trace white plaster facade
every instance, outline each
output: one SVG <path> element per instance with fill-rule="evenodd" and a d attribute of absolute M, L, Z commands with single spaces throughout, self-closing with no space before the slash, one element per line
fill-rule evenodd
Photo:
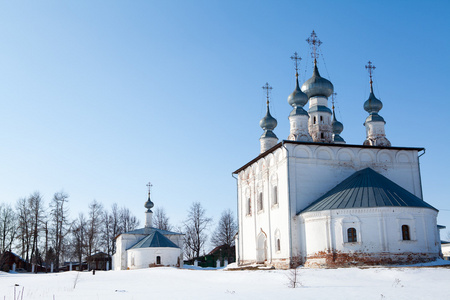
<path fill-rule="evenodd" d="M 153 247 L 151 248 L 147 248 L 131 249 L 127 251 L 127 255 L 128 269 L 135 269 L 146 268 L 157 265 L 172 266 L 182 266 L 182 255 L 180 256 L 180 248 L 163 248 Z"/>
<path fill-rule="evenodd" d="M 408 261 L 434 259 L 438 257 L 440 244 L 436 221 L 437 211 L 429 208 L 403 207 L 380 207 L 361 209 L 332 210 L 317 212 L 300 213 L 309 205 L 355 172 L 369 167 L 421 199 L 422 191 L 418 155 L 422 148 L 405 148 L 326 144 L 284 141 L 275 148 L 262 154 L 246 165 L 236 171 L 238 184 L 238 216 L 239 230 L 236 246 L 238 263 L 242 265 L 257 262 L 283 267 L 302 263 L 306 263 L 322 265 L 333 253 L 362 254 L 375 255 L 375 263 Z M 349 223 L 356 225 L 359 236 L 358 243 L 354 244 L 346 243 L 342 232 Z M 412 240 L 399 242 L 398 235 L 403 221 L 410 225 Z M 360 261 L 368 257 L 360 254 Z"/>
<path fill-rule="evenodd" d="M 149 235 L 147 234 L 141 234 L 126 233 L 119 235 L 116 239 L 116 251 L 112 258 L 113 270 L 122 270 L 144 268 L 155 265 L 176 266 L 183 266 L 183 234 L 162 234 L 177 246 L 179 248 L 163 247 L 147 247 L 145 248 L 129 249 Z M 160 264 L 157 263 L 157 256 L 160 256 Z"/>

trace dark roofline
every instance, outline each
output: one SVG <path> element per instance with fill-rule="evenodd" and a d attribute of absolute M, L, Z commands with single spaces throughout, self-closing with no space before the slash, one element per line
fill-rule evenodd
<path fill-rule="evenodd" d="M 309 142 L 295 141 L 287 140 L 283 140 L 273 147 L 262 153 L 252 160 L 243 166 L 232 173 L 232 174 L 236 174 L 245 169 L 261 158 L 273 152 L 287 142 L 287 144 L 308 145 L 312 145 L 332 147 L 338 147 L 359 148 L 363 148 L 374 149 L 372 148 L 381 149 L 406 150 L 413 150 L 420 151 L 425 150 L 425 148 L 419 147 L 392 147 L 370 146 L 363 145 L 343 144 L 335 144 L 327 143 Z"/>

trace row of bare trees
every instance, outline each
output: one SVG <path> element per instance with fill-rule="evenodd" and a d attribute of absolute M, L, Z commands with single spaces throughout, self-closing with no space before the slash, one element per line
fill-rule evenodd
<path fill-rule="evenodd" d="M 98 251 L 102 251 L 111 255 L 115 252 L 114 238 L 121 233 L 132 230 L 139 226 L 139 220 L 125 207 L 119 208 L 117 204 L 113 204 L 109 210 L 104 208 L 102 204 L 95 200 L 89 204 L 87 216 L 81 212 L 75 220 L 71 219 L 69 213 L 69 196 L 64 192 L 56 192 L 47 207 L 40 192 L 34 192 L 28 197 L 22 198 L 17 201 L 15 208 L 7 204 L 0 203 L 0 255 L 6 251 L 13 251 L 20 255 L 27 262 L 41 265 L 53 263 L 57 271 L 63 261 L 82 261 L 85 257 L 93 254 Z M 0 260 L 0 271 L 3 265 Z"/>
<path fill-rule="evenodd" d="M 14 251 L 28 262 L 41 265 L 53 263 L 57 271 L 64 261 L 75 261 L 79 262 L 98 251 L 104 252 L 110 255 L 115 254 L 115 239 L 119 234 L 133 230 L 139 226 L 139 220 L 125 207 L 119 207 L 116 203 L 106 210 L 101 203 L 95 200 L 88 205 L 88 214 L 81 213 L 74 219 L 70 219 L 69 208 L 69 195 L 62 191 L 54 194 L 48 205 L 46 205 L 42 195 L 38 192 L 34 192 L 30 196 L 19 199 L 14 207 L 10 205 L 0 203 L 0 255 L 6 251 Z M 212 224 L 212 219 L 206 215 L 206 212 L 200 202 L 194 202 L 189 208 L 186 219 L 181 226 L 172 226 L 163 207 L 154 209 L 153 226 L 160 229 L 170 231 L 174 230 L 184 234 L 184 253 L 186 258 L 190 259 L 198 257 L 205 253 L 205 247 L 208 241 L 208 233 Z M 227 245 L 230 249 L 234 244 L 234 236 L 237 230 L 237 225 L 231 210 L 226 210 L 222 214 L 216 228 L 211 235 L 210 242 L 211 246 L 218 246 Z M 3 265 L 0 260 L 0 271 Z"/>

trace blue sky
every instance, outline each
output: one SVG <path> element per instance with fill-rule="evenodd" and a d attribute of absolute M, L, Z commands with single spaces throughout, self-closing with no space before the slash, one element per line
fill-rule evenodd
<path fill-rule="evenodd" d="M 0 175 L 0 202 L 13 202 L 37 190 L 49 201 L 54 193 L 62 189 L 70 194 L 70 208 L 73 215 L 85 210 L 94 198 L 109 208 L 113 202 L 129 207 L 143 222 L 147 181 L 153 182 L 153 202 L 165 208 L 173 224 L 179 225 L 192 201 L 201 201 L 209 215 L 217 220 L 222 210 L 236 207 L 236 184 L 230 173 L 259 154 L 260 120 L 266 110 L 262 85 L 268 81 L 272 87 L 271 110 L 279 125 L 274 131 L 280 139 L 286 139 L 289 133 L 287 96 L 294 90 L 294 69 L 290 57 L 296 50 L 302 58 L 300 76 L 302 82 L 310 77 L 312 64 L 306 39 L 314 29 L 323 43 L 319 63 L 321 75 L 331 80 L 337 93 L 337 117 L 345 126 L 342 136 L 350 144 L 362 144 L 365 138 L 364 120 L 367 114 L 362 108 L 369 91 L 368 76 L 364 66 L 369 59 L 375 63 L 374 90 L 385 106 L 380 113 L 385 119 L 387 136 L 394 146 L 426 147 L 426 153 L 421 159 L 424 200 L 441 210 L 438 222 L 450 227 L 450 207 L 448 193 L 450 161 L 448 133 L 450 49 L 450 5 L 447 1 L 69 1 L 0 1 L 0 155 L 2 163 Z"/>

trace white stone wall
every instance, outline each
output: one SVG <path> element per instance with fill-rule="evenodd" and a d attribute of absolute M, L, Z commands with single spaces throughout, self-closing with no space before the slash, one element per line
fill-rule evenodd
<path fill-rule="evenodd" d="M 116 240 L 116 252 L 113 256 L 112 260 L 113 270 L 125 270 L 130 267 L 130 263 L 129 256 L 128 252 L 133 250 L 126 250 L 134 245 L 147 236 L 148 235 L 125 234 L 121 234 Z M 183 234 L 170 234 L 165 236 L 183 250 L 184 245 Z M 183 258 L 182 251 L 178 249 L 180 265 L 181 267 L 183 264 Z M 142 248 L 145 249 L 173 249 L 164 247 L 165 248 Z M 168 251 L 171 253 L 174 251 L 170 250 Z M 177 265 L 176 264 L 169 264 L 171 265 Z"/>
<path fill-rule="evenodd" d="M 116 242 L 116 252 L 114 255 L 113 266 L 113 270 L 123 270 L 127 269 L 127 249 L 129 248 L 138 242 L 146 236 L 147 235 L 124 234 L 122 234 L 117 237 Z"/>
<path fill-rule="evenodd" d="M 181 249 L 177 248 L 164 247 L 160 248 L 143 248 L 131 249 L 127 251 L 128 269 L 136 269 L 147 268 L 156 265 L 157 260 L 157 256 L 161 256 L 161 261 L 160 265 L 169 266 L 177 266 L 178 261 L 182 266 L 182 259 L 180 260 Z"/>
<path fill-rule="evenodd" d="M 269 264 L 278 263 L 285 261 L 289 258 L 290 243 L 289 234 L 289 209 L 287 185 L 287 171 L 286 156 L 283 149 L 278 149 L 273 152 L 238 174 L 238 204 L 239 210 L 238 214 L 239 232 L 237 243 L 237 253 L 240 264 L 254 263 L 263 256 L 265 262 Z M 275 199 L 274 192 L 275 185 L 277 188 L 277 203 L 273 203 Z M 262 197 L 262 208 L 257 204 L 261 193 Z M 248 202 L 249 198 L 251 202 L 251 209 L 249 214 L 248 207 Z M 280 241 L 278 250 L 277 238 Z"/>
<path fill-rule="evenodd" d="M 290 189 L 291 199 L 297 213 L 357 171 L 369 167 L 386 177 L 420 198 L 422 198 L 422 193 L 417 152 L 417 150 L 405 150 L 386 148 L 359 147 L 331 146 L 328 145 L 286 144 L 290 154 L 289 163 Z"/>
<path fill-rule="evenodd" d="M 352 146 L 285 143 L 284 146 L 265 156 L 238 173 L 238 212 L 239 234 L 237 240 L 237 256 L 240 264 L 253 263 L 257 261 L 259 256 L 264 255 L 267 264 L 278 264 L 289 263 L 290 258 L 306 258 L 307 248 L 315 249 L 323 248 L 323 240 L 318 238 L 307 239 L 307 233 L 298 213 L 352 174 L 367 167 L 371 168 L 422 199 L 422 192 L 418 160 L 418 150 L 408 149 L 377 148 Z M 278 205 L 272 205 L 272 188 L 276 181 L 278 192 Z M 260 192 L 262 193 L 263 209 L 259 211 L 257 203 Z M 248 213 L 248 199 L 251 199 L 251 214 Z M 280 251 L 277 251 L 276 240 L 280 238 Z M 317 230 L 326 230 L 320 226 Z M 325 231 L 320 234 L 330 234 Z"/>
<path fill-rule="evenodd" d="M 348 209 L 301 213 L 299 220 L 304 231 L 305 239 L 304 255 L 307 265 L 326 265 L 331 258 L 337 261 L 343 257 L 344 262 L 347 258 L 350 253 L 350 259 L 360 260 L 367 263 L 376 263 L 379 259 L 387 261 L 391 260 L 408 261 L 423 258 L 437 258 L 439 254 L 440 241 L 436 223 L 437 211 L 426 208 L 396 207 L 382 207 L 378 208 Z M 355 228 L 357 233 L 357 242 L 349 242 L 347 232 L 348 228 Z M 409 225 L 410 240 L 402 240 L 402 225 Z M 331 257 L 332 252 L 335 257 Z"/>

